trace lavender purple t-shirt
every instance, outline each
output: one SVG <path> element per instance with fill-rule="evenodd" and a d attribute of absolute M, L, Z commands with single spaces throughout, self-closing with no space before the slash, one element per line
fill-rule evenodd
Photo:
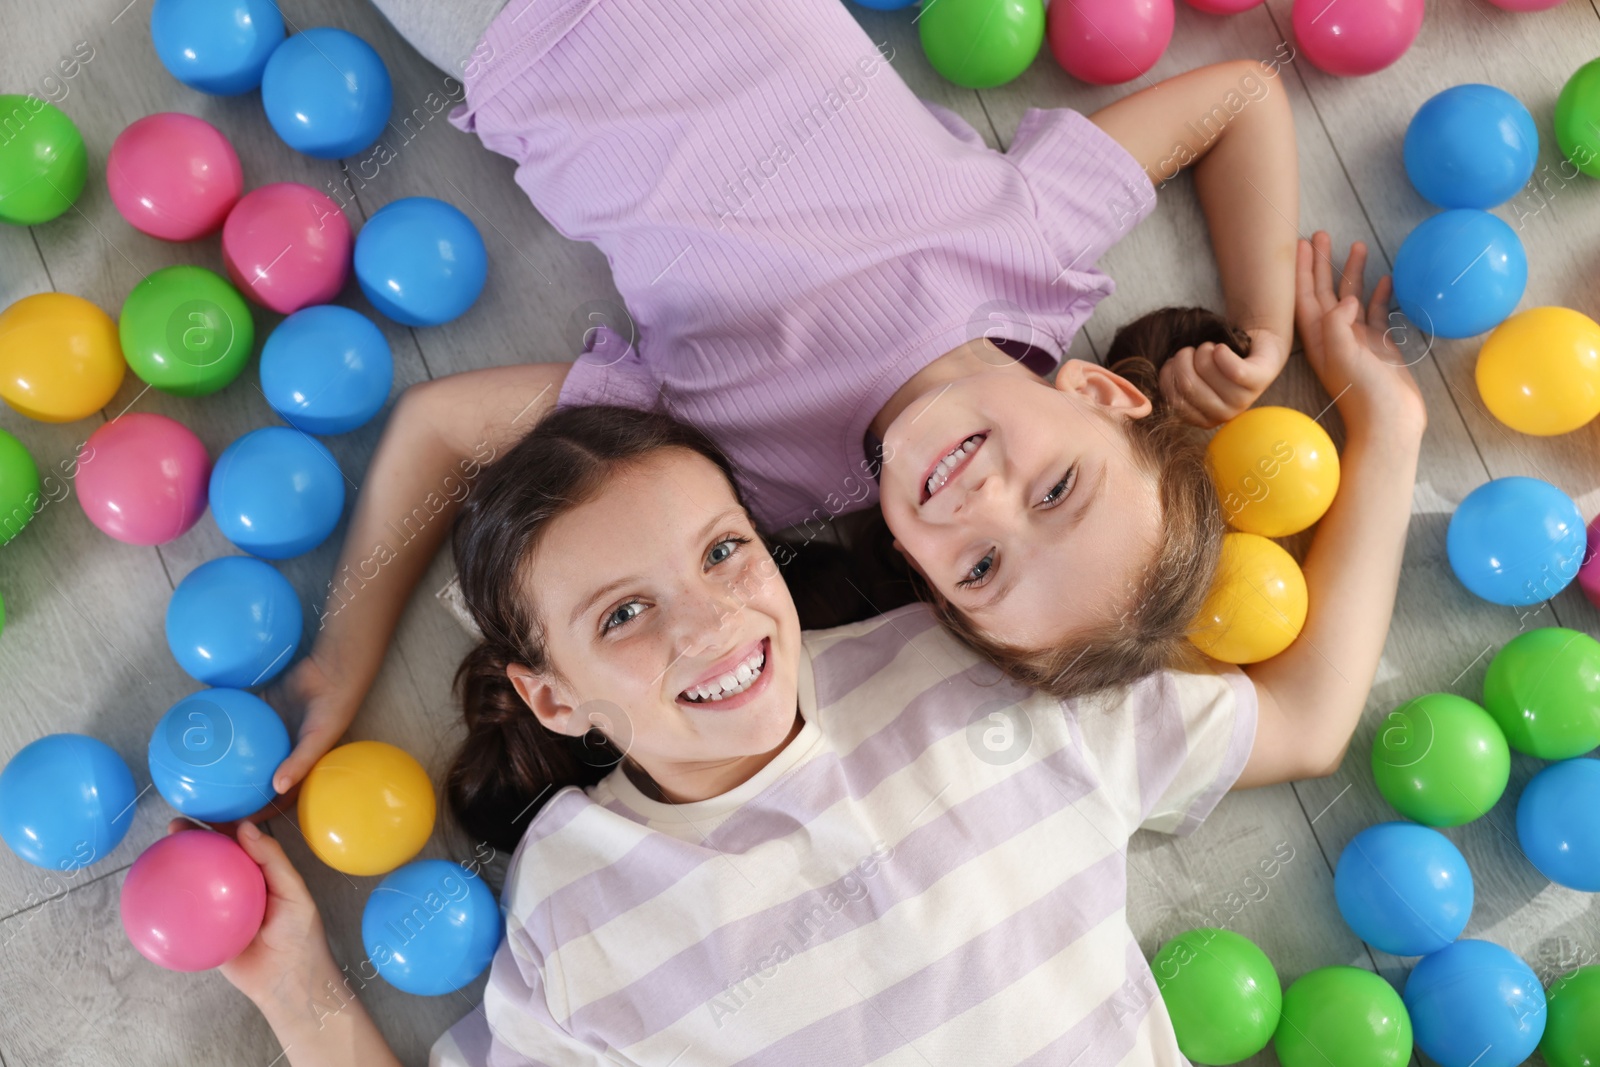
<path fill-rule="evenodd" d="M 1153 208 L 1154 188 L 1135 158 L 1081 114 L 1068 109 L 1028 109 L 1007 152 L 995 152 L 959 115 L 915 97 L 840 0 L 512 0 L 488 29 L 453 123 L 517 162 L 516 179 L 545 218 L 566 237 L 593 242 L 605 253 L 635 327 L 631 339 L 604 327 L 592 331 L 560 394 L 561 406 L 603 403 L 664 410 L 709 432 L 735 461 L 757 521 L 770 530 L 871 504 L 878 492 L 863 439 L 871 419 L 899 386 L 936 357 L 981 335 L 1030 347 L 1049 370 L 1113 282 L 1093 267 L 1103 252 Z"/>

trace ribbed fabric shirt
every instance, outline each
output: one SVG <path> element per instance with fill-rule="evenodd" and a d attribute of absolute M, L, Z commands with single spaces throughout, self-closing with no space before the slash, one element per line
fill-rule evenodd
<path fill-rule="evenodd" d="M 913 605 L 869 621 L 805 635 L 798 678 L 802 729 L 760 772 L 725 795 L 679 806 L 652 801 L 617 770 L 589 789 L 562 788 L 539 811 L 512 857 L 502 897 L 508 932 L 493 960 L 483 1002 L 435 1042 L 429 1067 L 593 1067 L 612 1065 L 852 1067 L 1185 1065 L 1156 983 L 1125 918 L 1128 839 L 1139 826 L 1181 834 L 1195 829 L 1237 778 L 1253 745 L 1258 704 L 1253 685 L 1238 668 L 1217 666 L 1217 673 L 1158 672 L 1123 690 L 1066 702 L 1015 687 L 939 627 L 925 605 Z"/>
<path fill-rule="evenodd" d="M 603 249 L 635 327 L 628 338 L 604 326 L 591 330 L 559 398 L 562 405 L 606 403 L 667 411 L 708 431 L 733 458 L 756 519 L 769 530 L 866 506 L 876 500 L 875 466 L 863 443 L 868 424 L 895 390 L 928 362 L 978 336 L 1030 346 L 1049 371 L 1113 281 L 1093 267 L 1104 251 L 1153 208 L 1154 188 L 1134 157 L 1080 114 L 1068 109 L 1028 109 L 1006 153 L 995 152 L 959 115 L 916 98 L 839 0 L 513 0 L 489 26 L 451 121 L 517 163 L 515 179 L 557 231 Z"/>

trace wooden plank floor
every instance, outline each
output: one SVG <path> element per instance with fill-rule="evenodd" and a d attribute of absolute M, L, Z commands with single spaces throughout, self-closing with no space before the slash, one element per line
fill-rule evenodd
<path fill-rule="evenodd" d="M 75 211 L 32 231 L 0 226 L 0 305 L 51 288 L 85 297 L 115 315 L 131 286 L 148 271 L 183 261 L 221 270 L 216 239 L 174 247 L 135 233 L 112 208 L 102 179 L 106 150 L 124 125 L 155 110 L 187 110 L 219 125 L 239 149 L 250 185 L 295 179 L 332 192 L 357 228 L 378 206 L 405 195 L 437 195 L 467 210 L 486 237 L 493 266 L 485 294 L 471 314 L 445 327 L 417 332 L 382 322 L 396 355 L 397 389 L 424 378 L 527 359 L 568 359 L 579 347 L 574 315 L 590 301 L 619 302 L 602 253 L 564 239 L 536 214 L 511 179 L 512 166 L 436 117 L 384 135 L 393 158 L 318 162 L 292 152 L 270 132 L 255 96 L 225 101 L 186 90 L 163 71 L 149 46 L 149 0 L 14 1 L 0 45 L 0 89 L 56 98 L 86 134 L 92 178 Z M 1489 476 L 1536 474 L 1567 490 L 1588 516 L 1600 511 L 1600 425 L 1552 440 L 1513 435 L 1484 413 L 1471 378 L 1474 343 L 1413 341 L 1430 417 L 1394 627 L 1364 719 L 1343 770 L 1332 778 L 1229 796 L 1198 834 L 1181 842 L 1141 833 L 1130 848 L 1130 915 L 1147 953 L 1170 935 L 1241 908 L 1230 924 L 1264 946 L 1285 980 L 1334 962 L 1375 968 L 1398 984 L 1408 962 L 1368 951 L 1340 922 L 1333 902 L 1331 866 L 1355 832 L 1394 816 L 1375 791 L 1367 762 L 1377 721 L 1405 698 L 1435 690 L 1477 697 L 1491 653 L 1523 628 L 1557 623 L 1600 634 L 1600 618 L 1573 589 L 1526 613 L 1476 602 L 1451 577 L 1443 537 L 1452 507 Z M 208 517 L 172 545 L 136 549 L 101 536 L 71 499 L 63 465 L 96 427 L 125 410 L 162 412 L 192 427 L 214 456 L 243 431 L 275 423 L 250 369 L 231 387 L 201 402 L 178 400 L 129 380 L 103 414 L 56 427 L 0 410 L 0 424 L 31 447 L 54 500 L 0 557 L 8 626 L 0 640 L 0 761 L 49 731 L 86 731 L 114 745 L 144 784 L 147 733 L 166 708 L 196 687 L 167 653 L 160 623 L 173 586 L 201 562 L 233 551 Z M 0 849 L 0 1067 L 165 1063 L 269 1065 L 281 1051 L 253 1007 L 216 974 L 174 975 L 147 964 L 124 940 L 115 912 L 126 867 L 163 830 L 171 811 L 147 789 L 128 837 L 110 857 L 77 875 L 52 877 Z M 1298 122 L 1303 232 L 1327 228 L 1338 246 L 1365 239 L 1384 271 L 1408 230 L 1432 211 L 1405 182 L 1398 146 L 1407 120 L 1425 98 L 1454 83 L 1486 80 L 1516 93 L 1534 113 L 1551 173 L 1559 161 L 1548 117 L 1564 77 L 1600 49 L 1600 8 L 1581 0 L 1539 14 L 1509 15 L 1480 0 L 1432 4 L 1416 45 L 1392 68 L 1368 79 L 1331 79 L 1296 58 L 1271 86 L 1290 95 Z M 1480 822 L 1449 832 L 1471 862 L 1479 894 L 1468 935 L 1495 939 L 1524 955 L 1544 979 L 1600 956 L 1600 907 L 1591 896 L 1549 885 L 1517 851 L 1512 818 L 1516 794 L 1539 764 L 1519 757 L 1506 798 Z M 438 778 L 456 731 L 447 684 L 469 641 L 433 594 L 451 575 L 442 555 L 415 596 L 352 737 L 388 739 L 419 755 Z M 1165 185 L 1157 211 L 1102 261 L 1119 286 L 1082 333 L 1073 354 L 1093 358 L 1120 322 L 1164 303 L 1221 303 L 1203 220 L 1186 179 Z M 1497 212 L 1520 230 L 1531 265 L 1525 308 L 1554 302 L 1599 315 L 1600 183 L 1547 180 L 1542 198 L 1528 192 Z M 919 95 L 954 109 L 1003 150 L 1026 106 L 1095 108 L 1139 86 L 1090 88 L 1068 78 L 1046 53 L 1014 84 L 975 94 L 935 76 L 922 56 L 910 13 L 850 8 L 871 36 L 894 46 L 893 65 Z M 1224 58 L 1281 56 L 1292 0 L 1274 0 L 1227 20 L 1179 7 L 1175 39 L 1151 79 Z M 341 25 L 372 41 L 394 74 L 397 119 L 456 87 L 410 49 L 364 0 L 284 0 L 290 26 Z M 422 1064 L 436 1034 L 478 1002 L 482 980 L 453 997 L 413 998 L 374 982 L 360 993 L 404 1062 Z M 359 912 L 375 879 L 347 878 L 315 862 L 289 819 L 271 823 L 318 897 L 340 962 L 360 963 Z M 280 565 L 300 592 L 313 628 L 345 527 L 318 550 Z M 1327 399 L 1298 360 L 1266 399 L 1318 413 Z M 327 439 L 355 493 L 380 428 Z M 424 855 L 470 857 L 470 844 L 438 834 Z M 1269 857 L 1281 863 L 1263 891 L 1243 876 Z M 57 59 L 91 53 L 72 79 L 58 80 Z M 278 319 L 257 311 L 258 344 Z M 370 312 L 353 283 L 340 301 Z"/>

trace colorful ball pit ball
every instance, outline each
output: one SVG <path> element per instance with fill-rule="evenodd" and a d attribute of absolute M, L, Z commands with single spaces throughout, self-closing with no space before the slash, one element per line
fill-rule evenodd
<path fill-rule="evenodd" d="M 421 996 L 439 996 L 465 987 L 491 963 L 503 931 L 504 920 L 495 897 L 483 880 L 456 863 L 437 858 L 411 862 L 391 872 L 371 893 L 363 910 L 361 934 L 367 956 L 387 982 L 404 992 Z M 418 915 L 426 916 L 419 929 Z"/>
<path fill-rule="evenodd" d="M 1555 883 L 1584 892 L 1600 892 L 1600 759 L 1576 758 L 1549 765 L 1531 779 L 1519 799 L 1516 814 L 1517 838 L 1524 854 L 1541 873 Z"/>
<path fill-rule="evenodd" d="M 1445 338 L 1465 338 L 1489 331 L 1507 318 L 1523 295 L 1527 279 L 1527 259 L 1519 236 L 1505 221 L 1485 211 L 1454 208 L 1427 219 L 1409 234 L 1395 255 L 1393 277 L 1394 294 L 1405 316 L 1426 333 Z"/>
<path fill-rule="evenodd" d="M 1454 511 L 1447 528 L 1447 552 L 1453 572 L 1469 591 L 1489 602 L 1509 606 L 1527 606 L 1553 597 L 1569 584 L 1581 565 L 1586 545 L 1584 525 L 1576 504 L 1563 491 L 1541 480 L 1518 476 L 1491 480 L 1471 492 Z"/>
<path fill-rule="evenodd" d="M 1301 632 L 1308 610 L 1307 587 L 1300 567 L 1284 548 L 1259 535 L 1231 532 L 1224 535 L 1219 564 L 1210 593 L 1191 627 L 1190 640 L 1202 653 L 1225 663 L 1246 664 L 1268 659 L 1286 649 Z"/>
<path fill-rule="evenodd" d="M 353 240 L 350 226 L 338 204 L 321 192 L 301 183 L 281 182 L 260 187 L 243 196 L 225 221 L 222 234 L 224 265 L 228 277 L 248 298 L 278 313 L 287 315 L 308 306 L 328 303 L 338 296 L 349 278 Z"/>
<path fill-rule="evenodd" d="M 1443 1067 L 1518 1067 L 1537 1047 L 1546 1023 L 1546 996 L 1536 975 L 1523 960 L 1502 946 L 1481 940 L 1461 939 L 1418 962 L 1407 979 L 1402 996 L 1411 1018 L 1416 1046 Z"/>
<path fill-rule="evenodd" d="M 1564 156 L 1582 172 L 1592 177 L 1600 178 L 1600 58 L 1582 65 L 1564 85 L 1554 109 L 1553 124 L 1558 144 Z"/>
<path fill-rule="evenodd" d="M 1042 0 L 941 0 L 932 4 L 924 3 L 918 22 L 921 43 L 930 64 L 942 76 L 956 85 L 971 89 L 993 88 L 1011 81 L 1026 70 L 1036 56 L 1044 39 L 1046 15 Z"/>
<path fill-rule="evenodd" d="M 298 649 L 303 632 L 303 610 L 294 588 L 278 570 L 262 560 L 241 556 L 228 556 L 205 562 L 188 574 L 174 590 L 165 615 L 165 635 L 171 653 L 185 672 L 206 685 L 235 688 L 252 688 L 266 684 L 286 667 Z"/>
<path fill-rule="evenodd" d="M 1181 1052 L 1196 1064 L 1231 1064 L 1260 1052 L 1271 1039 L 1282 1009 L 1282 986 L 1268 957 L 1253 942 L 1234 932 L 1217 928 L 1202 928 L 1186 932 L 1165 943 L 1150 963 L 1171 1020 Z"/>
<path fill-rule="evenodd" d="M 1583 426 L 1600 414 L 1600 324 L 1580 312 L 1560 307 L 1538 307 L 1513 315 L 1496 327 L 1480 348 L 1475 371 L 1476 386 L 1489 411 L 1508 427 L 1523 433 L 1544 436 L 1568 433 Z"/>
<path fill-rule="evenodd" d="M 1578 578 L 1582 592 L 1591 604 L 1600 609 L 1600 515 L 1589 524 L 1587 535 L 1587 545 L 1585 561 L 1580 568 Z"/>
<path fill-rule="evenodd" d="M 353 310 L 331 304 L 298 310 L 275 328 L 263 346 L 260 363 L 261 389 L 269 404 L 284 422 L 311 434 L 330 435 L 346 433 L 367 423 L 385 405 L 393 383 L 392 352 L 383 334 L 369 318 Z"/>
<path fill-rule="evenodd" d="M 109 537 L 133 545 L 161 545 L 181 536 L 195 524 L 206 509 L 211 462 L 203 443 L 187 428 L 170 418 L 150 413 L 129 412 L 91 433 L 77 464 L 77 498 L 88 519 Z"/>
<path fill-rule="evenodd" d="M 342 29 L 322 27 L 306 29 L 289 37 L 270 55 L 261 80 L 262 102 L 271 126 L 290 147 L 313 158 L 338 159 L 363 152 L 378 139 L 389 119 L 393 98 L 390 76 L 379 54 L 364 40 Z"/>
<path fill-rule="evenodd" d="M 153 46 L 164 67 L 181 83 L 204 93 L 225 96 L 240 95 L 259 88 L 267 62 L 286 34 L 275 0 L 156 0 L 151 13 L 150 28 Z"/>
<path fill-rule="evenodd" d="M 172 971 L 193 972 L 212 969 L 236 957 L 254 940 L 265 916 L 267 889 L 261 868 L 233 839 L 209 830 L 194 829 L 170 834 L 148 847 L 128 870 L 120 895 L 120 919 L 131 944 L 149 961 Z"/>
<path fill-rule="evenodd" d="M 1319 424 L 1298 410 L 1269 406 L 1251 409 L 1222 425 L 1207 445 L 1207 463 L 1220 495 L 1226 520 L 1237 530 L 1267 537 L 1282 537 L 1300 532 L 1318 521 L 1331 505 L 1339 487 L 1339 458 L 1331 438 Z"/>
<path fill-rule="evenodd" d="M 210 395 L 232 383 L 246 367 L 254 344 L 254 323 L 250 308 L 238 291 L 220 276 L 199 266 L 179 265 L 155 271 L 140 281 L 126 297 L 119 319 L 119 338 L 128 365 L 141 380 L 173 396 L 191 397 Z"/>
<path fill-rule="evenodd" d="M 299 828 L 315 854 L 330 867 L 350 875 L 379 875 L 388 873 L 416 856 L 431 835 L 436 812 L 435 796 L 427 772 L 411 755 L 392 745 L 374 741 L 358 741 L 336 747 L 320 759 L 303 780 L 298 797 Z"/>
<path fill-rule="evenodd" d="M 20 440 L 5 430 L 0 429 L 0 546 L 8 543 L 31 521 L 41 504 L 41 480 L 35 461 Z"/>
<path fill-rule="evenodd" d="M 1436 693 L 1417 697 L 1394 710 L 1379 726 L 1374 742 L 1371 763 L 1378 789 L 1388 803 L 1401 814 L 1429 827 L 1463 826 L 1488 812 L 1502 797 L 1510 776 L 1510 748 L 1494 717 L 1480 705 L 1451 693 Z"/>
<path fill-rule="evenodd" d="M 341 517 L 345 495 L 344 479 L 335 457 L 319 441 L 289 427 L 267 427 L 250 432 L 233 441 L 217 460 L 209 486 L 210 507 L 219 528 L 229 540 L 244 551 L 266 559 L 286 559 L 306 553 L 327 539 Z"/>
<path fill-rule="evenodd" d="M 1230 15 L 1240 13 L 1260 5 L 1265 0 L 1187 0 L 1190 6 L 1202 12 L 1215 15 Z"/>
<path fill-rule="evenodd" d="M 32 95 L 0 94 L 0 120 L 5 123 L 6 137 L 0 144 L 0 221 L 27 227 L 49 221 L 68 211 L 80 194 L 87 179 L 88 160 L 83 138 L 72 120 L 56 107 Z"/>
<path fill-rule="evenodd" d="M 364 225 L 355 243 L 354 268 L 363 293 L 380 312 L 394 321 L 409 326 L 437 326 L 455 319 L 473 305 L 484 287 L 487 271 L 487 253 L 480 233 L 468 217 L 453 205 L 430 197 L 410 197 L 391 202 L 377 211 Z"/>
<path fill-rule="evenodd" d="M 1121 84 L 1144 75 L 1161 57 L 1171 40 L 1175 19 L 1174 0 L 1061 0 L 1050 5 L 1046 13 L 1046 30 L 1051 49 L 1063 69 L 1077 79 L 1095 85 Z"/>
<path fill-rule="evenodd" d="M 103 742 L 85 735 L 62 733 L 41 737 L 22 748 L 0 772 L 0 838 L 23 860 L 38 867 L 63 872 L 84 867 L 103 859 L 120 843 L 133 823 L 137 794 L 131 771 L 118 753 Z"/>
<path fill-rule="evenodd" d="M 1403 144 L 1404 169 L 1422 198 L 1442 208 L 1488 209 L 1512 198 L 1525 186 L 1536 165 L 1539 145 L 1537 130 L 1528 109 L 1511 94 L 1495 86 L 1474 83 L 1454 86 L 1428 99 L 1409 122 Z"/>
<path fill-rule="evenodd" d="M 151 781 L 161 795 L 174 809 L 197 820 L 221 823 L 243 818 L 264 808 L 276 795 L 271 783 L 274 773 L 290 752 L 290 736 L 278 714 L 260 698 L 237 688 L 214 688 L 201 691 L 179 700 L 166 712 L 151 735 L 147 753 Z"/>
<path fill-rule="evenodd" d="M 1291 18 L 1295 41 L 1310 63 L 1328 73 L 1341 76 L 1362 76 L 1384 69 L 1400 58 L 1414 41 L 1421 26 L 1424 12 L 1424 0 L 1342 0 L 1334 5 L 1322 0 L 1294 0 Z"/>
<path fill-rule="evenodd" d="M 211 124 L 188 114 L 172 112 L 149 115 L 132 123 L 114 140 L 107 162 L 106 173 L 109 195 L 120 214 L 134 229 L 166 241 L 190 241 L 218 231 L 243 191 L 243 170 L 237 154 L 225 136 Z"/>
<path fill-rule="evenodd" d="M 1484 704 L 1499 726 L 1512 749 L 1545 760 L 1566 760 L 1600 747 L 1600 643 L 1586 634 L 1562 627 L 1545 627 L 1527 631 L 1508 642 L 1491 661 L 1484 682 Z"/>
<path fill-rule="evenodd" d="M 1409 1016 L 1399 994 L 1383 978 L 1371 972 L 1348 966 L 1331 966 L 1305 973 L 1283 993 L 1282 1019 L 1274 1035 L 1274 1050 L 1282 1067 L 1403 1067 L 1411 1061 L 1413 1037 Z"/>
<path fill-rule="evenodd" d="M 1548 1014 L 1546 1028 L 1538 1048 L 1548 1067 L 1593 1067 L 1600 1062 L 1600 965 L 1590 965 L 1568 972 L 1551 984 L 1547 992 Z"/>
<path fill-rule="evenodd" d="M 116 323 L 99 307 L 78 297 L 61 293 L 43 293 L 23 298 L 0 314 L 0 399 L 22 415 L 42 422 L 63 423 L 89 418 L 109 403 L 122 383 L 127 366 L 121 352 Z"/>
<path fill-rule="evenodd" d="M 1474 899 L 1473 880 L 1462 853 L 1438 831 L 1406 822 L 1390 822 L 1371 826 L 1357 834 L 1342 852 L 1336 866 L 1334 884 L 1338 911 L 1355 934 L 1372 947 L 1399 956 L 1420 956 L 1440 950 L 1459 937 L 1470 917 Z"/>

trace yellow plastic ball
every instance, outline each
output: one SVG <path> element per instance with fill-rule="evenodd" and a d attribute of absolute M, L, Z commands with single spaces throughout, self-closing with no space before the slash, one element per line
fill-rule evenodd
<path fill-rule="evenodd" d="M 357 741 L 334 748 L 315 764 L 302 783 L 298 800 L 299 827 L 316 855 L 332 868 L 353 875 L 382 875 L 416 857 L 431 835 L 436 813 L 435 795 L 426 771 L 416 759 L 396 746 L 376 741 Z"/>
<path fill-rule="evenodd" d="M 1231 532 L 1224 535 L 1219 566 L 1210 593 L 1191 630 L 1191 641 L 1205 654 L 1226 663 L 1243 664 L 1259 662 L 1281 653 L 1297 638 L 1304 624 L 1308 609 L 1307 588 L 1302 571 L 1291 555 L 1276 543 L 1255 534 Z"/>
<path fill-rule="evenodd" d="M 1546 436 L 1573 432 L 1600 414 L 1600 323 L 1577 311 L 1560 307 L 1536 307 L 1509 317 L 1488 336 L 1479 352 L 1475 377 L 1480 395 L 1492 414 L 1510 428 L 1527 434 Z"/>
<path fill-rule="evenodd" d="M 0 314 L 0 398 L 19 413 L 42 422 L 65 423 L 87 418 L 106 406 L 120 388 L 127 366 L 121 352 L 116 323 L 102 310 L 83 298 L 61 293 L 43 293 L 21 299 Z"/>
<path fill-rule="evenodd" d="M 1339 459 L 1331 439 L 1318 423 L 1300 411 L 1270 406 L 1250 409 L 1219 428 L 1208 445 L 1207 458 L 1222 504 L 1224 518 L 1237 530 L 1267 537 L 1282 537 L 1302 531 L 1320 519 L 1331 504 L 1339 488 Z"/>

